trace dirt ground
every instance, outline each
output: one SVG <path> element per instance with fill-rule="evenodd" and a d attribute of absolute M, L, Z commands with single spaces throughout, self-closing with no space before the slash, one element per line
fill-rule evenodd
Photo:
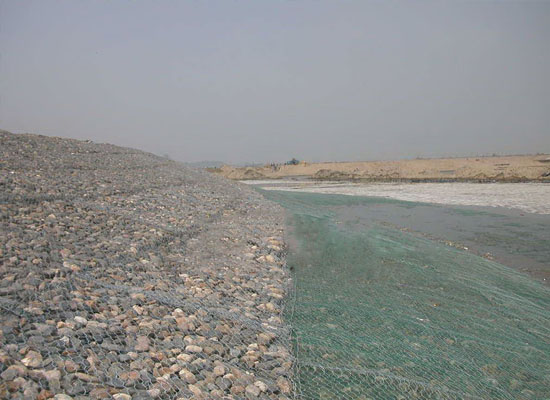
<path fill-rule="evenodd" d="M 276 179 L 298 177 L 326 180 L 377 181 L 475 181 L 486 182 L 491 181 L 514 182 L 537 181 L 550 182 L 550 155 L 546 154 L 537 155 L 501 156 L 461 158 L 423 159 L 389 161 L 343 162 L 310 163 L 302 162 L 297 165 L 267 165 L 260 167 L 239 167 L 225 166 L 210 170 L 228 178 L 237 180 L 258 179 Z"/>

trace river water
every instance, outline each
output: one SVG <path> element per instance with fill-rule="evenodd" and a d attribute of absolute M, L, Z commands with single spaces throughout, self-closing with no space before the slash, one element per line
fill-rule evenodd
<path fill-rule="evenodd" d="M 455 205 L 485 206 L 515 209 L 531 213 L 544 214 L 550 214 L 550 184 L 538 183 L 372 183 L 368 184 L 362 183 L 320 182 L 304 180 L 265 180 L 263 181 L 241 181 L 245 183 L 255 185 L 266 189 L 318 193 L 390 198 L 407 201 Z"/>
<path fill-rule="evenodd" d="M 287 209 L 289 254 L 287 260 L 293 274 L 294 290 L 287 304 L 285 318 L 292 328 L 296 361 L 296 386 L 301 399 L 540 399 L 550 393 L 550 290 L 548 285 L 550 264 L 550 217 L 547 204 L 542 200 L 547 189 L 536 185 L 504 186 L 497 190 L 488 185 L 479 186 L 478 192 L 468 184 L 430 184 L 424 188 L 418 185 L 385 185 L 300 184 L 280 182 L 261 182 L 263 195 Z M 403 196 L 409 199 L 422 197 L 422 201 L 402 201 Z"/>
<path fill-rule="evenodd" d="M 405 230 L 467 250 L 488 259 L 494 260 L 528 274 L 550 285 L 550 184 L 524 183 L 505 184 L 495 183 L 487 184 L 465 183 L 431 183 L 409 184 L 398 183 L 362 184 L 331 182 L 291 181 L 244 181 L 266 190 L 286 191 L 323 194 L 338 194 L 370 200 L 368 206 L 354 205 L 335 206 L 342 222 L 354 222 L 358 227 L 375 223 L 379 223 Z M 376 201 L 376 199 L 394 199 L 403 201 Z"/>

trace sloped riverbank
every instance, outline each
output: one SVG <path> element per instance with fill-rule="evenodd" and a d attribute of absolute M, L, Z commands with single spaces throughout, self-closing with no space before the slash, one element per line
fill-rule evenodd
<path fill-rule="evenodd" d="M 281 319 L 289 278 L 286 268 L 281 209 L 247 187 L 141 151 L 111 145 L 32 135 L 16 135 L 0 132 L 0 260 L 0 357 L 1 373 L 0 398 L 100 399 L 105 398 L 125 399 L 250 398 L 286 398 L 292 394 L 289 331 Z"/>
<path fill-rule="evenodd" d="M 284 206 L 288 214 L 289 251 L 287 261 L 292 271 L 295 290 L 284 317 L 292 327 L 294 352 L 296 356 L 295 380 L 298 397 L 305 399 L 542 399 L 550 390 L 550 367 L 548 363 L 550 326 L 550 288 L 539 281 L 509 267 L 474 254 L 466 248 L 419 234 L 429 232 L 434 236 L 449 236 L 453 226 L 464 239 L 472 235 L 483 246 L 499 246 L 516 255 L 540 261 L 548 277 L 547 217 L 518 221 L 482 210 L 460 209 L 380 198 L 281 191 L 263 191 L 264 195 Z M 472 221 L 478 221 L 487 236 L 477 234 Z M 431 229 L 438 224 L 452 224 L 442 229 Z M 532 223 L 543 223 L 547 227 L 530 227 Z M 404 228 L 411 223 L 416 232 Z M 459 218 L 467 222 L 457 224 Z"/>

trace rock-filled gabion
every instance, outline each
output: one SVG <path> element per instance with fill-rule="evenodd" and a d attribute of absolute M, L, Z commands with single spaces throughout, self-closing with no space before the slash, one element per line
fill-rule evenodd
<path fill-rule="evenodd" d="M 247 187 L 148 153 L 110 145 L 66 139 L 0 132 L 0 377 L 0 398 L 27 399 L 223 399 L 284 399 L 292 396 L 290 334 L 281 317 L 290 279 L 284 264 L 283 211 Z"/>

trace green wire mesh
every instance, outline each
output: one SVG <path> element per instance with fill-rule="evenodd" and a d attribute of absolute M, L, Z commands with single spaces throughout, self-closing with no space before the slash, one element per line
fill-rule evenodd
<path fill-rule="evenodd" d="M 510 268 L 449 246 L 376 223 L 358 229 L 335 218 L 334 206 L 358 202 L 351 197 L 283 192 L 262 192 L 288 209 L 290 231 L 290 250 L 287 261 L 293 273 L 295 288 L 287 306 L 286 319 L 292 328 L 296 360 L 294 375 L 297 398 L 310 399 L 550 399 L 550 291 L 548 287 Z M 364 198 L 361 203 L 367 206 L 370 200 Z"/>

